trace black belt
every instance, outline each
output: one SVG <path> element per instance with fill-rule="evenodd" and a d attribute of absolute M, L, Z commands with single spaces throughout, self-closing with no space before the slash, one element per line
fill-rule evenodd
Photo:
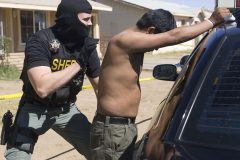
<path fill-rule="evenodd" d="M 118 117 L 108 116 L 97 113 L 94 118 L 94 120 L 104 122 L 106 124 L 131 124 L 135 123 L 135 118 L 122 117 Z"/>
<path fill-rule="evenodd" d="M 68 103 L 57 106 L 49 106 L 41 102 L 34 100 L 27 100 L 26 103 L 33 105 L 37 105 L 47 110 L 47 112 L 46 113 L 42 113 L 44 114 L 48 113 L 55 114 L 68 113 L 70 109 L 71 106 L 75 104 L 73 103 Z"/>

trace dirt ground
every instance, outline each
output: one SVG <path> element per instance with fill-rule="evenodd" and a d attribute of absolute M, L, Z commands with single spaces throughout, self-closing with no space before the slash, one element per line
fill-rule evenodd
<path fill-rule="evenodd" d="M 32 158 L 34 160 L 84 160 L 85 158 L 79 154 L 76 150 L 74 150 L 72 146 L 52 130 L 49 130 L 45 135 L 40 136 L 36 145 Z M 171 87 L 174 82 L 169 82 L 157 80 L 151 80 L 147 81 L 141 82 L 142 96 L 136 123 L 143 121 L 152 117 L 158 105 L 161 101 L 167 94 Z M 94 115 L 96 108 L 96 99 L 94 93 L 92 89 L 86 89 L 79 93 L 78 98 L 77 104 L 79 108 L 89 119 L 91 122 Z M 21 92 L 22 82 L 20 81 L 0 81 L 0 95 L 16 93 Z M 147 127 L 150 122 L 148 121 L 138 124 L 138 139 L 140 139 L 147 128 Z M 152 76 L 152 71 L 143 71 L 140 78 L 147 78 Z M 4 159 L 5 146 L 0 146 L 0 159 Z M 10 103 L 14 100 L 17 104 L 18 99 L 14 99 L 10 100 L 6 100 Z M 5 107 L 1 105 L 1 101 L 0 99 L 0 107 Z M 85 85 L 89 83 L 86 81 Z"/>

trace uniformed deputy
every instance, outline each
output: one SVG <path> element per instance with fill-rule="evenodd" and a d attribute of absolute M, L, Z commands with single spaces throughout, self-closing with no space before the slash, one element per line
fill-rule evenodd
<path fill-rule="evenodd" d="M 91 25 L 91 14 L 92 8 L 87 0 L 62 0 L 57 9 L 56 16 L 56 24 L 49 28 L 40 31 L 32 35 L 26 44 L 24 65 L 21 77 L 23 84 L 23 93 L 19 106 L 11 135 L 8 141 L 5 156 L 7 160 L 14 160 L 19 159 L 23 160 L 30 159 L 33 152 L 35 143 L 37 142 L 38 136 L 43 134 L 51 128 L 76 148 L 76 150 L 90 160 L 89 139 L 90 123 L 86 117 L 78 110 L 75 104 L 76 100 L 76 96 L 82 88 L 85 72 L 93 86 L 96 94 L 97 88 L 100 65 L 99 59 L 97 55 L 96 48 L 97 41 L 88 37 Z"/>

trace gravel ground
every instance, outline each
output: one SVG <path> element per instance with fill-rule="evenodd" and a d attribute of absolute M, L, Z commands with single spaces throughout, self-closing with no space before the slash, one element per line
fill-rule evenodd
<path fill-rule="evenodd" d="M 85 158 L 78 153 L 71 145 L 58 135 L 52 130 L 50 130 L 43 135 L 39 137 L 38 142 L 35 147 L 35 149 L 32 158 L 34 160 L 48 160 L 52 159 L 57 160 L 84 160 Z M 174 82 L 169 82 L 157 80 L 151 80 L 149 81 L 145 81 L 141 83 L 142 92 L 142 96 L 138 114 L 136 122 L 140 122 L 145 120 L 151 118 L 155 111 L 157 106 L 161 101 L 167 94 Z M 96 99 L 94 93 L 92 89 L 86 89 L 81 92 L 78 96 L 77 104 L 79 108 L 89 119 L 91 122 L 94 115 L 96 108 Z M 7 94 L 17 93 L 21 92 L 22 82 L 20 81 L 0 81 L 0 95 Z M 18 102 L 18 99 L 13 99 L 9 100 L 0 100 L 0 107 L 2 113 L 8 108 L 7 105 L 12 105 L 16 106 Z M 138 124 L 138 139 L 140 139 L 147 128 L 147 127 L 150 122 L 148 121 Z M 152 71 L 143 71 L 140 78 L 146 78 L 152 76 Z M 4 156 L 5 146 L 0 146 L 0 159 L 4 159 L 3 154 Z M 88 84 L 87 80 L 85 84 Z"/>

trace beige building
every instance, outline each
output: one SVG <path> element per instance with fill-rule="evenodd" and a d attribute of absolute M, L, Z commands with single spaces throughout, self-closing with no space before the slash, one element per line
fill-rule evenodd
<path fill-rule="evenodd" d="M 205 17 L 210 15 L 211 12 L 207 12 L 201 9 L 191 8 L 191 7 L 175 3 L 171 3 L 159 0 L 94 0 L 96 1 L 89 0 L 89 1 L 93 7 L 93 18 L 92 37 L 101 39 L 98 48 L 100 56 L 104 55 L 108 41 L 112 36 L 133 25 L 135 25 L 136 21 L 146 12 L 153 9 L 163 8 L 172 12 L 175 17 L 178 26 L 188 25 L 202 21 Z M 0 0 L 0 37 L 7 37 L 11 39 L 10 52 L 8 60 L 12 64 L 14 64 L 21 69 L 23 63 L 25 43 L 29 35 L 39 30 L 50 26 L 54 24 L 55 12 L 60 1 L 61 0 Z M 171 50 L 191 49 L 195 44 L 194 40 L 183 44 L 172 47 L 167 47 L 159 50 L 160 52 L 173 51 Z M 0 60 L 2 51 L 0 46 Z"/>
<path fill-rule="evenodd" d="M 31 34 L 37 31 L 48 27 L 54 24 L 55 17 L 55 13 L 60 0 L 0 0 L 0 38 L 6 37 L 11 40 L 10 46 L 8 46 L 10 51 L 8 60 L 13 64 L 17 65 L 17 67 L 22 68 L 22 66 L 24 55 L 23 53 L 27 39 Z M 93 1 L 89 0 L 89 1 L 93 8 L 93 25 L 91 35 L 95 38 L 100 38 L 99 23 L 99 11 L 112 11 L 112 7 Z M 0 58 L 3 52 L 0 46 Z"/>

